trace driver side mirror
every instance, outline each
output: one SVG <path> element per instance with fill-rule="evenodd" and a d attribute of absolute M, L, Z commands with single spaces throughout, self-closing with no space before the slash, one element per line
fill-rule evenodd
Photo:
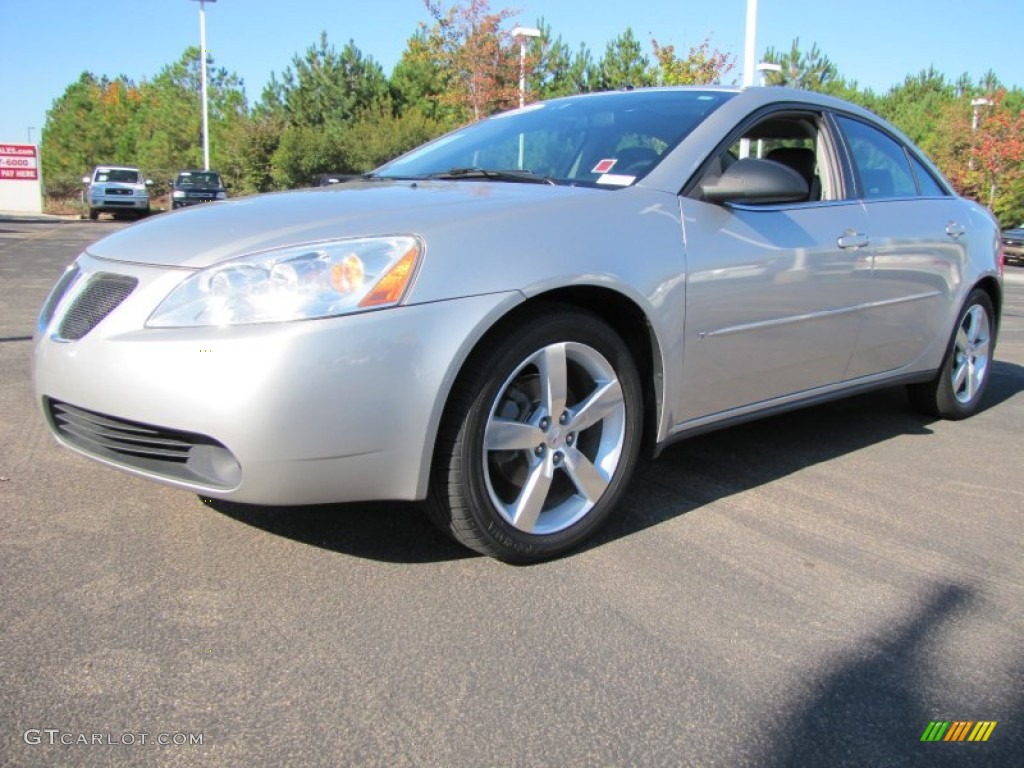
<path fill-rule="evenodd" d="M 711 203 L 783 203 L 807 201 L 809 194 L 808 182 L 796 170 L 775 161 L 753 158 L 744 158 L 734 162 L 717 178 L 707 179 L 700 184 L 700 190 L 704 200 Z"/>

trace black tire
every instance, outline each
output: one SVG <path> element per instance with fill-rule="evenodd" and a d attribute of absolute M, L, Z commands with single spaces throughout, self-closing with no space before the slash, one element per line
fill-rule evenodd
<path fill-rule="evenodd" d="M 528 563 L 552 558 L 576 547 L 592 535 L 607 518 L 627 485 L 637 460 L 643 423 L 641 386 L 636 366 L 625 343 L 609 325 L 590 313 L 568 307 L 552 306 L 530 315 L 520 314 L 493 332 L 467 364 L 453 390 L 439 434 L 426 510 L 437 525 L 468 548 L 507 562 Z"/>
<path fill-rule="evenodd" d="M 978 411 L 991 375 L 996 337 L 996 321 L 992 303 L 987 293 L 980 289 L 974 289 L 969 295 L 959 315 L 946 351 L 944 362 L 936 377 L 930 381 L 908 386 L 908 395 L 913 407 L 928 415 L 951 420 L 965 419 Z"/>
<path fill-rule="evenodd" d="M 99 216 L 99 211 L 90 208 L 88 214 L 90 220 L 94 221 L 98 220 Z"/>

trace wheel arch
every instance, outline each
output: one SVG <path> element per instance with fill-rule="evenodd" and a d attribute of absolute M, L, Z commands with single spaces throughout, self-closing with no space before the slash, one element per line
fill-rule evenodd
<path fill-rule="evenodd" d="M 1001 321 L 1002 305 L 1002 288 L 999 282 L 995 277 L 988 275 L 983 278 L 975 284 L 974 288 L 983 290 L 988 296 L 993 306 L 995 330 L 994 338 L 998 339 L 998 333 Z"/>
<path fill-rule="evenodd" d="M 656 441 L 658 420 L 664 398 L 663 387 L 664 364 L 661 347 L 645 312 L 636 302 L 616 290 L 601 286 L 577 285 L 553 289 L 527 298 L 498 317 L 476 341 L 468 353 L 458 364 L 458 371 L 445 391 L 439 395 L 440 407 L 430 437 L 429 464 L 421 469 L 419 497 L 425 497 L 437 457 L 437 441 L 449 413 L 452 394 L 473 364 L 475 358 L 494 343 L 494 339 L 506 333 L 523 317 L 546 307 L 574 307 L 590 312 L 610 325 L 623 340 L 631 352 L 641 381 L 643 398 L 642 451 L 652 453 Z"/>

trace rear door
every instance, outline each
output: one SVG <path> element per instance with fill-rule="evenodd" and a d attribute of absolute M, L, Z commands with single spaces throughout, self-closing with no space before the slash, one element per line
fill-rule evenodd
<path fill-rule="evenodd" d="M 867 229 L 873 282 L 871 306 L 862 314 L 864 321 L 846 377 L 851 379 L 912 366 L 936 339 L 946 339 L 951 300 L 964 274 L 966 221 L 964 209 L 907 146 L 878 127 L 851 116 L 837 117 L 855 172 L 858 193 L 868 217 Z"/>

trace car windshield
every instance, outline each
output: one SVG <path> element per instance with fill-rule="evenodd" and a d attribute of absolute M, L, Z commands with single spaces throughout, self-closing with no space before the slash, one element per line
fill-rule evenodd
<path fill-rule="evenodd" d="M 195 186 L 210 187 L 220 187 L 221 185 L 219 174 L 215 172 L 188 172 L 186 173 L 180 173 L 175 183 L 176 187 L 191 187 Z"/>
<path fill-rule="evenodd" d="M 140 175 L 138 171 L 119 169 L 106 170 L 98 171 L 96 175 L 96 181 L 101 182 L 140 183 L 139 178 Z"/>
<path fill-rule="evenodd" d="M 714 90 L 656 90 L 601 93 L 543 102 L 471 124 L 407 154 L 377 170 L 372 177 L 415 179 L 437 178 L 509 181 L 528 181 L 608 187 L 627 186 L 648 172 L 674 147 L 719 106 L 734 95 L 730 92 Z"/>

